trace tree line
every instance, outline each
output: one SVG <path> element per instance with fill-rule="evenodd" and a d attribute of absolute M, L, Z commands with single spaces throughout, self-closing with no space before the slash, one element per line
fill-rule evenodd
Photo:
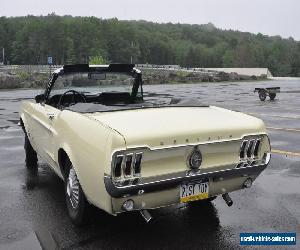
<path fill-rule="evenodd" d="M 161 24 L 143 21 L 121 21 L 117 19 L 102 19 L 94 17 L 84 17 L 58 16 L 53 13 L 46 16 L 0 17 L 0 49 L 5 47 L 5 63 L 14 64 L 47 64 L 47 56 L 52 56 L 55 64 L 87 63 L 92 59 L 94 61 L 109 62 L 149 64 L 178 64 L 184 67 L 267 67 L 276 76 L 300 76 L 300 43 L 292 38 L 284 39 L 279 36 L 269 36 L 229 30 L 220 30 L 210 23 L 202 25 L 177 24 L 167 23 Z"/>

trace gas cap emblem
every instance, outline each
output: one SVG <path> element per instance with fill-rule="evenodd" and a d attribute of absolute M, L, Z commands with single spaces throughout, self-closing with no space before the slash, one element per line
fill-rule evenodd
<path fill-rule="evenodd" d="M 201 150 L 195 149 L 189 157 L 189 164 L 192 170 L 193 169 L 199 169 L 200 165 L 201 167 L 202 159 L 202 155 L 200 151 Z"/>

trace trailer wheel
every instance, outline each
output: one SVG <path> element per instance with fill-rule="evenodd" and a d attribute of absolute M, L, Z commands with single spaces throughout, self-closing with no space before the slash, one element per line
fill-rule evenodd
<path fill-rule="evenodd" d="M 274 100 L 276 96 L 276 93 L 271 93 L 269 94 L 270 100 Z"/>
<path fill-rule="evenodd" d="M 265 100 L 267 96 L 267 94 L 265 90 L 260 90 L 259 93 L 259 97 L 261 101 L 265 101 Z"/>

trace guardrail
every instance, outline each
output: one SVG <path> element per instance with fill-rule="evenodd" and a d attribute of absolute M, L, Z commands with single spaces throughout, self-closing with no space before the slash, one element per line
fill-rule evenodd
<path fill-rule="evenodd" d="M 10 72 L 21 72 L 38 73 L 49 73 L 49 65 L 0 65 L 0 73 L 1 71 Z M 51 71 L 52 71 L 58 68 L 62 67 L 62 65 L 52 65 L 51 67 Z"/>
<path fill-rule="evenodd" d="M 184 68 L 179 65 L 166 65 L 144 64 L 136 64 L 136 67 L 140 69 L 151 69 L 155 70 L 174 71 L 196 72 L 201 73 L 210 73 L 223 72 L 230 73 L 234 72 L 241 75 L 246 75 L 251 76 L 253 75 L 258 76 L 265 75 L 269 77 L 272 76 L 270 72 L 267 68 Z M 49 65 L 0 65 L 0 72 L 18 72 L 39 73 L 49 73 Z M 52 73 L 55 69 L 62 67 L 62 65 L 52 65 L 51 69 Z"/>
<path fill-rule="evenodd" d="M 49 72 L 49 65 L 0 65 L 0 71 L 19 71 L 30 72 L 45 73 Z M 178 65 L 165 65 L 145 64 L 136 64 L 136 67 L 142 69 L 152 69 L 173 70 L 178 70 L 199 71 L 211 71 L 212 73 L 212 70 L 207 70 L 200 68 L 185 68 Z M 51 68 L 52 71 L 59 68 L 63 66 L 64 65 L 52 65 Z"/>

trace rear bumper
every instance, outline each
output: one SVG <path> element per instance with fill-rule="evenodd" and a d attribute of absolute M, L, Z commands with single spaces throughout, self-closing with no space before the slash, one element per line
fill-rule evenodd
<path fill-rule="evenodd" d="M 244 179 L 250 177 L 254 179 L 266 168 L 268 164 L 263 164 L 261 165 L 238 168 L 232 168 L 232 166 L 225 170 L 221 170 L 212 172 L 207 172 L 201 173 L 201 171 L 196 173 L 195 172 L 187 171 L 171 174 L 148 178 L 136 179 L 130 182 L 114 183 L 111 177 L 107 175 L 104 178 L 105 187 L 108 194 L 114 198 L 120 198 L 124 197 L 135 196 L 141 194 L 173 189 L 178 187 L 183 182 L 200 180 L 209 178 L 211 185 L 215 183 L 230 179 Z M 242 189 L 241 185 L 240 188 L 235 189 Z"/>

